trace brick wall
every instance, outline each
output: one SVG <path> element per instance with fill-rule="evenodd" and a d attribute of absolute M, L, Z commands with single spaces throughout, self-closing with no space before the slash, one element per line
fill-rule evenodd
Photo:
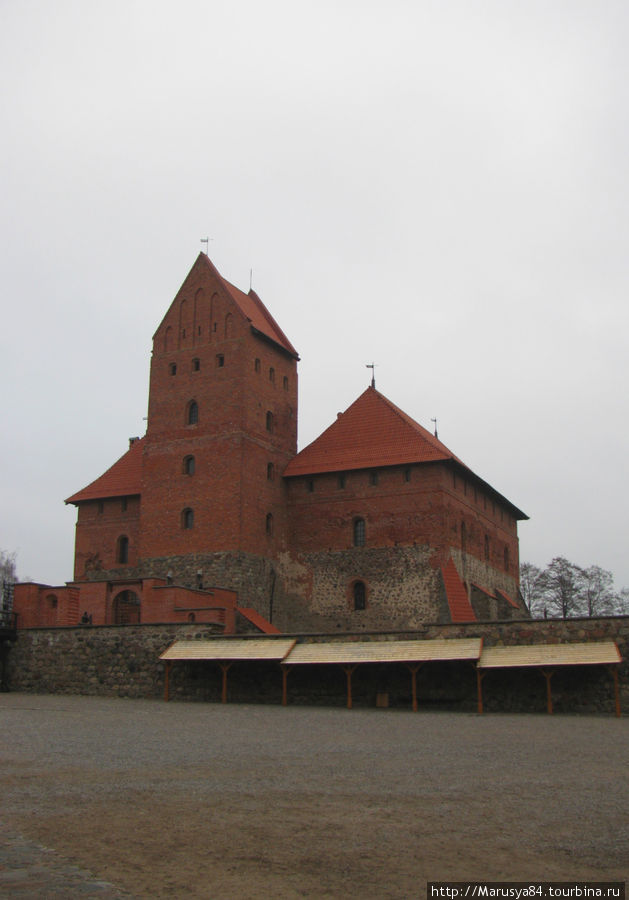
<path fill-rule="evenodd" d="M 295 454 L 297 429 L 297 362 L 288 352 L 254 332 L 222 281 L 211 273 L 205 261 L 199 257 L 155 334 L 151 368 L 148 423 L 143 468 L 140 559 L 150 560 L 213 551 L 238 551 L 272 557 L 285 540 L 285 489 L 280 476 L 289 459 Z M 191 509 L 195 518 L 191 528 L 182 527 L 182 510 Z M 197 403 L 198 418 L 191 424 L 185 416 L 191 402 Z M 194 456 L 194 473 L 187 472 L 183 460 Z"/>
<path fill-rule="evenodd" d="M 77 580 L 104 570 L 112 570 L 119 566 L 119 541 L 124 535 L 128 540 L 128 562 L 124 565 L 131 567 L 137 564 L 139 551 L 140 498 L 136 496 L 110 498 L 79 503 L 75 536 L 75 557 L 74 576 Z"/>

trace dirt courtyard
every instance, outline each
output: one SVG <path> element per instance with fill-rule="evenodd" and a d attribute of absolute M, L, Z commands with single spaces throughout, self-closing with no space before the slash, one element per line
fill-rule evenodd
<path fill-rule="evenodd" d="M 74 866 L 109 885 L 110 894 L 146 898 L 423 898 L 428 880 L 623 880 L 629 870 L 629 718 L 529 715 L 491 715 L 184 703 L 51 695 L 0 694 L 0 757 L 1 761 L 0 870 L 16 869 L 15 843 L 8 847 L 6 834 L 18 835 L 47 855 L 39 880 L 10 891 L 16 897 L 58 896 L 46 886 L 46 867 Z M 103 896 L 103 886 L 66 890 L 65 896 Z"/>

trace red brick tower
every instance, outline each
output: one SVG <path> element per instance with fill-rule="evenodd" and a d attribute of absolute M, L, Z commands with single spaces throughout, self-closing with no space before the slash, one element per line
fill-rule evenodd
<path fill-rule="evenodd" d="M 272 561 L 286 542 L 286 504 L 281 473 L 296 451 L 297 423 L 297 352 L 253 291 L 245 294 L 223 279 L 205 254 L 200 254 L 153 337 L 147 433 L 144 448 L 139 554 L 144 574 L 172 574 L 188 583 L 201 571 L 204 582 L 230 586 L 255 605 L 255 593 L 264 611 L 267 583 L 272 577 Z"/>

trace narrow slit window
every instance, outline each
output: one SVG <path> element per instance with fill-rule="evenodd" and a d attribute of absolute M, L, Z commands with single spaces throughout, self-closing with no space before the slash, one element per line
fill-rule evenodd
<path fill-rule="evenodd" d="M 363 518 L 359 518 L 354 521 L 353 528 L 353 542 L 355 547 L 361 547 L 365 545 L 365 521 Z"/>

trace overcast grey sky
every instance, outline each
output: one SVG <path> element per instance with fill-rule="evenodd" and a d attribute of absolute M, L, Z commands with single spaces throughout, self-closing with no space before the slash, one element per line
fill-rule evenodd
<path fill-rule="evenodd" d="M 437 416 L 440 437 L 465 463 L 532 517 L 520 527 L 521 558 L 543 566 L 555 555 L 613 570 L 617 586 L 629 585 L 627 503 L 629 436 L 626 395 L 628 310 L 629 8 L 624 0 L 526 0 L 333 0 L 243 0 L 165 3 L 161 0 L 0 0 L 0 176 L 2 184 L 0 264 L 4 305 L 0 355 L 4 402 L 1 479 L 0 549 L 18 552 L 18 574 L 53 584 L 72 578 L 75 510 L 61 501 L 102 473 L 126 450 L 128 437 L 144 433 L 151 337 L 208 235 L 210 256 L 223 275 L 246 291 L 252 267 L 254 287 L 300 352 L 300 448 L 316 437 L 370 382 L 365 363 L 376 361 L 377 388 L 428 428 Z"/>

